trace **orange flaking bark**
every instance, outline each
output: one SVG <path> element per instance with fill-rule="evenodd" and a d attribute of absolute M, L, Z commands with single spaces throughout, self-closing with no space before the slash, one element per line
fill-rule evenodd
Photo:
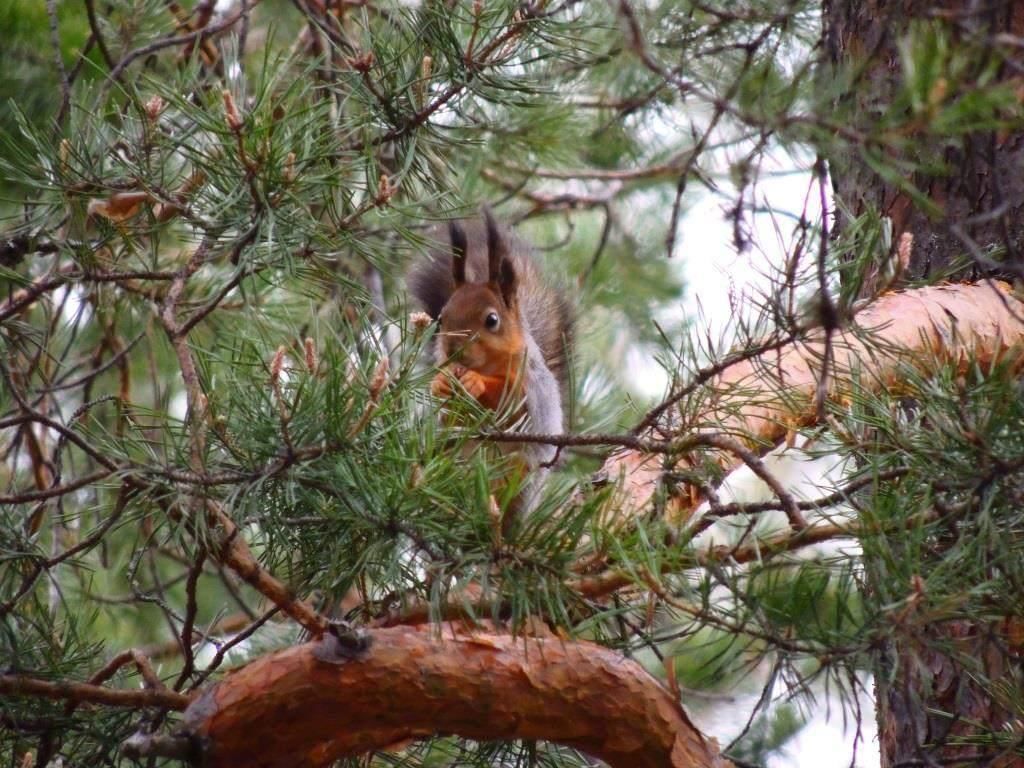
<path fill-rule="evenodd" d="M 717 749 L 696 730 L 668 691 L 638 664 L 596 644 L 478 632 L 470 634 L 452 624 L 428 627 L 397 627 L 369 632 L 367 649 L 347 651 L 332 637 L 264 656 L 225 678 L 190 706 L 184 719 L 187 734 L 202 748 L 205 766 L 320 766 L 344 756 L 360 754 L 412 739 L 447 733 L 477 740 L 540 739 L 567 744 L 622 768 L 726 766 Z"/>

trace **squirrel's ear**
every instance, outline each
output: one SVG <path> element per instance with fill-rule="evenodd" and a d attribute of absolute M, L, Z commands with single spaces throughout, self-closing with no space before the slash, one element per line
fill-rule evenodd
<path fill-rule="evenodd" d="M 503 262 L 507 260 L 508 250 L 504 237 L 488 206 L 484 204 L 481 209 L 486 229 L 488 249 L 488 282 L 501 286 L 501 272 L 503 268 Z"/>
<path fill-rule="evenodd" d="M 465 283 L 466 261 L 466 253 L 467 243 L 465 231 L 459 223 L 453 220 L 449 220 L 449 232 L 452 248 L 452 275 L 456 289 Z"/>
<path fill-rule="evenodd" d="M 511 307 L 514 303 L 516 299 L 517 276 L 511 259 L 506 257 L 502 259 L 499 269 L 499 273 L 498 286 L 507 307 Z"/>

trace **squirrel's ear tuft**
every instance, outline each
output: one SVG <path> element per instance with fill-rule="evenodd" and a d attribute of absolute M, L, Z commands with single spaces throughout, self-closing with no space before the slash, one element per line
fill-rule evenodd
<path fill-rule="evenodd" d="M 507 260 L 508 250 L 505 238 L 491 212 L 489 207 L 485 204 L 481 209 L 486 229 L 488 249 L 488 282 L 497 285 L 501 285 L 501 278 L 500 274 L 503 262 Z"/>
<path fill-rule="evenodd" d="M 467 238 L 465 232 L 461 225 L 455 220 L 450 220 L 448 226 L 452 249 L 452 275 L 456 289 L 465 283 Z"/>
<path fill-rule="evenodd" d="M 497 284 L 507 307 L 512 307 L 516 299 L 517 277 L 511 258 L 504 257 L 501 261 L 499 269 L 499 278 Z"/>

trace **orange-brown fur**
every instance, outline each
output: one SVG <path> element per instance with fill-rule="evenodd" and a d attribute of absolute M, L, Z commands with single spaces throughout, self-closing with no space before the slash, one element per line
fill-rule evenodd
<path fill-rule="evenodd" d="M 460 365 L 447 366 L 447 367 L 436 375 L 431 386 L 431 391 L 436 397 L 445 398 L 451 397 L 455 391 L 452 386 L 453 379 L 459 382 L 462 388 L 485 407 L 492 410 L 498 410 L 504 400 L 517 397 L 518 377 L 486 376 Z"/>
<path fill-rule="evenodd" d="M 497 409 L 505 398 L 518 398 L 521 394 L 521 376 L 524 365 L 524 331 L 519 318 L 529 316 L 533 336 L 548 367 L 560 384 L 563 398 L 568 389 L 568 350 L 571 344 L 572 320 L 569 303 L 563 294 L 543 279 L 529 254 L 529 247 L 506 230 L 501 230 L 505 254 L 514 269 L 514 284 L 503 294 L 501 286 L 489 280 L 487 234 L 484 222 L 473 219 L 460 222 L 467 239 L 465 281 L 458 286 L 453 276 L 453 258 L 450 232 L 436 232 L 435 239 L 449 241 L 446 245 L 416 264 L 409 276 L 410 290 L 430 315 L 440 319 L 437 359 L 445 367 L 432 382 L 432 392 L 439 397 L 449 397 L 455 392 L 453 379 L 487 408 Z M 497 309 L 501 317 L 501 334 L 488 333 L 484 321 L 488 309 Z"/>
<path fill-rule="evenodd" d="M 496 285 L 489 284 L 464 284 L 455 290 L 441 314 L 440 345 L 443 358 L 452 362 L 435 377 L 432 390 L 436 396 L 450 397 L 452 378 L 458 380 L 466 392 L 490 409 L 497 410 L 504 399 L 519 398 L 518 385 L 524 362 L 526 345 L 514 300 L 508 303 Z M 495 330 L 487 329 L 485 320 L 491 313 L 498 317 L 500 326 Z"/>

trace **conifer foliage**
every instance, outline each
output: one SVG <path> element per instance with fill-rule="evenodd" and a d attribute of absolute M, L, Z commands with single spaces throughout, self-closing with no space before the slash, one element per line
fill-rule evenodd
<path fill-rule="evenodd" d="M 0 762 L 5 765 L 399 765 L 702 766 L 759 764 L 780 750 L 828 694 L 855 731 L 874 730 L 860 708 L 876 691 L 883 765 L 1024 764 L 1024 605 L 1024 404 L 1019 377 L 1024 336 L 1020 162 L 1023 6 L 1001 1 L 985 12 L 955 3 L 904 3 L 890 20 L 847 2 L 400 0 L 118 0 L 65 3 L 10 0 L 0 13 L 5 39 L 0 96 Z M 439 222 L 474 214 L 484 203 L 535 247 L 545 276 L 573 296 L 577 321 L 568 434 L 523 436 L 466 398 L 453 398 L 448 419 L 431 393 L 433 327 L 407 303 L 403 275 L 436 244 Z M 683 283 L 707 257 L 688 212 L 711 199 L 731 234 L 717 252 L 755 266 L 760 278 L 717 299 L 695 296 Z M 532 440 L 556 445 L 559 457 L 537 502 L 509 519 L 522 478 L 499 444 Z M 797 489 L 778 452 L 799 443 L 821 472 Z M 766 191 L 781 178 L 803 178 L 785 202 Z M 736 726 L 719 733 L 707 699 Z M 761 489 L 737 493 L 733 470 Z M 729 319 L 705 328 L 702 311 Z"/>

